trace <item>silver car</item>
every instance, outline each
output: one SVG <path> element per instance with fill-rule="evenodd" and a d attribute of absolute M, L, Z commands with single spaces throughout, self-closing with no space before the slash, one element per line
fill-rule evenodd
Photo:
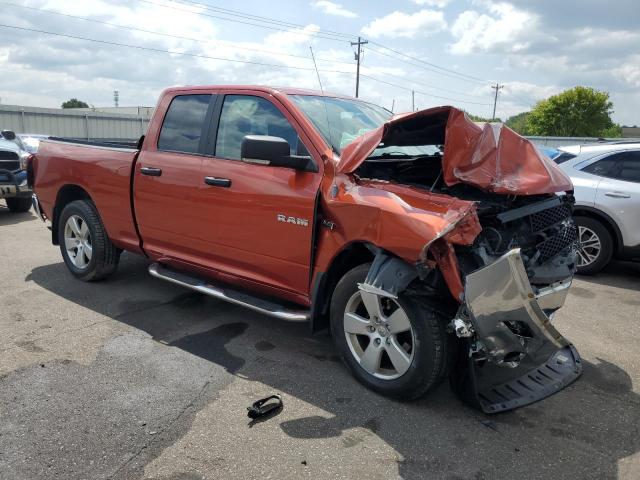
<path fill-rule="evenodd" d="M 615 143 L 603 143 L 566 147 L 561 147 L 557 155 L 553 159 L 571 178 L 574 185 L 576 202 L 574 212 L 575 221 L 579 228 L 578 273 L 593 274 L 605 267 L 613 257 L 631 259 L 640 258 L 640 143 L 617 142 Z"/>

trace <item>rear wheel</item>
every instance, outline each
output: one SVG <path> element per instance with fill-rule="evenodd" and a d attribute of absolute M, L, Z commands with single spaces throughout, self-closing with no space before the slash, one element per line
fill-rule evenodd
<path fill-rule="evenodd" d="M 119 260 L 119 252 L 109 239 L 94 204 L 87 200 L 78 200 L 70 203 L 62 210 L 58 224 L 58 235 L 62 255 L 66 265 L 71 273 L 76 277 L 85 281 L 93 281 L 105 278 L 116 270 Z"/>
<path fill-rule="evenodd" d="M 31 198 L 15 197 L 10 198 L 5 199 L 7 206 L 10 210 L 14 212 L 19 213 L 27 212 L 31 207 Z"/>
<path fill-rule="evenodd" d="M 340 280 L 333 294 L 331 305 L 331 324 L 334 341 L 345 363 L 359 382 L 381 394 L 402 399 L 414 399 L 423 395 L 440 383 L 447 373 L 451 355 L 452 340 L 445 330 L 446 320 L 425 302 L 419 299 L 401 295 L 395 299 L 359 290 L 358 283 L 363 283 L 371 265 L 365 264 L 352 269 Z"/>
<path fill-rule="evenodd" d="M 577 268 L 577 273 L 588 275 L 597 273 L 605 267 L 610 261 L 612 257 L 614 247 L 611 235 L 605 226 L 597 220 L 588 217 L 576 216 L 574 219 L 578 229 L 578 245 Z"/>

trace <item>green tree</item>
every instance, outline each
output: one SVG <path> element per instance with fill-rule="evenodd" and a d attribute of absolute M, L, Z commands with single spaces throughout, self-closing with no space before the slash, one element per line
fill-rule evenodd
<path fill-rule="evenodd" d="M 74 108 L 89 108 L 88 104 L 75 98 L 71 98 L 71 99 L 62 103 L 61 108 L 65 109 Z"/>
<path fill-rule="evenodd" d="M 622 127 L 618 124 L 613 124 L 612 126 L 608 128 L 603 130 L 601 136 L 605 138 L 622 138 L 623 134 Z"/>
<path fill-rule="evenodd" d="M 494 120 L 476 115 L 471 114 L 467 112 L 466 112 L 468 117 L 473 121 L 476 122 L 501 122 L 501 121 L 500 117 L 495 120 Z"/>
<path fill-rule="evenodd" d="M 526 126 L 529 135 L 550 136 L 582 136 L 599 137 L 608 132 L 614 125 L 611 116 L 613 105 L 609 98 L 609 93 L 597 90 L 589 87 L 578 86 L 550 97 L 537 103 L 527 117 Z"/>
<path fill-rule="evenodd" d="M 527 127 L 527 118 L 530 112 L 522 112 L 507 119 L 505 123 L 507 126 L 521 135 L 530 135 Z"/>

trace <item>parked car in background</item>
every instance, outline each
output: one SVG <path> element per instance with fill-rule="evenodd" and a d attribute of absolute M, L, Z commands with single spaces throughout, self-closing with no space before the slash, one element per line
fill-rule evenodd
<path fill-rule="evenodd" d="M 17 134 L 17 139 L 19 139 L 22 145 L 22 148 L 29 153 L 34 154 L 37 152 L 39 145 L 41 140 L 44 140 L 50 138 L 50 136 L 41 134 Z"/>
<path fill-rule="evenodd" d="M 574 218 L 579 230 L 578 273 L 585 274 L 594 274 L 606 266 L 612 258 L 640 259 L 640 142 L 608 142 L 604 143 L 560 147 L 556 156 L 550 151 L 544 153 L 551 158 L 571 177 L 575 190 Z"/>
<path fill-rule="evenodd" d="M 27 184 L 27 162 L 30 156 L 28 152 L 21 148 L 20 143 L 14 132 L 5 129 L 0 135 L 0 199 L 5 199 L 7 206 L 11 211 L 18 212 L 24 212 L 28 211 L 31 205 L 32 189 Z"/>

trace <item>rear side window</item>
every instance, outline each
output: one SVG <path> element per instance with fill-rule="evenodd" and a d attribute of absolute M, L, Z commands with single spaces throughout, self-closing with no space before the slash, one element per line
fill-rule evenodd
<path fill-rule="evenodd" d="M 210 100 L 212 95 L 185 95 L 175 97 L 172 101 L 166 114 L 164 120 L 159 136 L 158 145 L 158 150 L 188 153 L 199 153 L 200 149 L 200 143 L 205 119 Z"/>
<path fill-rule="evenodd" d="M 592 164 L 584 168 L 583 171 L 605 177 L 636 183 L 640 183 L 640 152 L 636 151 L 630 151 L 628 152 L 622 152 L 611 155 Z"/>
<path fill-rule="evenodd" d="M 297 154 L 304 149 L 295 130 L 283 114 L 269 101 L 260 97 L 240 95 L 226 95 L 220 118 L 216 141 L 215 156 L 220 158 L 240 160 L 241 156 L 241 145 L 243 138 L 247 135 L 266 135 L 284 138 L 289 143 L 291 155 Z"/>
<path fill-rule="evenodd" d="M 619 168 L 618 177 L 621 180 L 637 183 L 640 183 L 640 152 L 627 152 L 624 159 L 622 160 Z"/>

